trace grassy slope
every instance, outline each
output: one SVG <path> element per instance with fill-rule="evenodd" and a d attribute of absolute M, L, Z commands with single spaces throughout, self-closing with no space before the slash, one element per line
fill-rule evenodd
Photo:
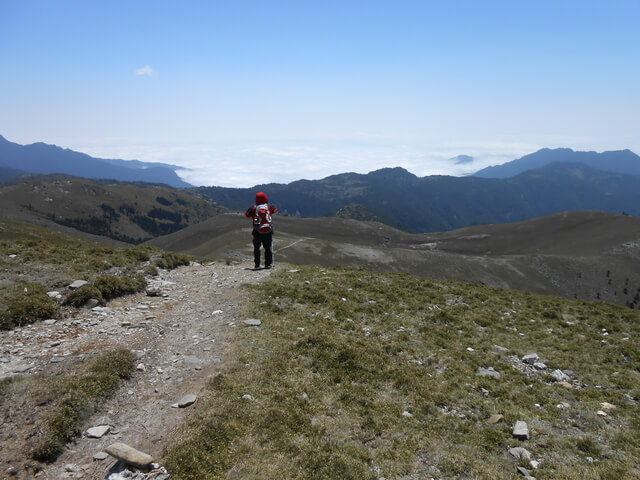
<path fill-rule="evenodd" d="M 263 326 L 239 328 L 235 366 L 211 381 L 209 397 L 165 459 L 175 479 L 255 478 L 354 479 L 482 478 L 493 479 L 516 478 L 516 460 L 507 455 L 508 446 L 525 446 L 541 464 L 535 475 L 538 479 L 599 479 L 640 478 L 640 429 L 636 400 L 640 397 L 639 313 L 607 304 L 587 303 L 450 281 L 432 281 L 406 275 L 372 273 L 365 271 L 304 267 L 295 273 L 280 273 L 248 293 L 246 317 L 261 318 Z M 537 352 L 549 370 L 524 369 L 518 359 L 528 352 Z M 518 441 L 510 435 L 515 420 L 526 420 L 533 434 L 530 441 Z M 570 370 L 574 391 L 559 386 L 549 374 L 554 369 Z M 478 367 L 493 367 L 502 374 L 500 379 L 476 376 Z M 491 414 L 503 414 L 506 422 L 491 426 L 485 424 Z M 603 401 L 616 405 L 605 418 L 597 414 Z M 499 352 L 493 345 L 505 347 L 509 352 Z M 569 407 L 557 408 L 564 401 Z"/>
<path fill-rule="evenodd" d="M 601 300 L 624 305 L 633 304 L 635 308 L 640 307 L 640 218 L 596 212 L 575 212 L 568 214 L 559 214 L 519 223 L 471 227 L 451 232 L 420 235 L 409 234 L 378 223 L 332 218 L 302 219 L 280 216 L 275 219 L 275 247 L 276 261 L 297 264 L 317 264 L 409 273 L 436 278 L 471 281 L 499 287 L 519 289 L 583 299 Z M 189 254 L 214 258 L 243 258 L 249 260 L 252 252 L 250 226 L 244 215 L 224 214 L 170 235 L 151 240 L 148 244 Z"/>
<path fill-rule="evenodd" d="M 103 184 L 82 178 L 64 177 L 56 179 L 48 177 L 34 177 L 17 184 L 0 188 L 0 199 L 4 217 L 43 225 L 52 228 L 56 225 L 76 228 L 86 233 L 106 236 L 129 243 L 135 243 L 197 223 L 221 212 L 218 207 L 188 191 L 162 186 L 123 184 Z"/>

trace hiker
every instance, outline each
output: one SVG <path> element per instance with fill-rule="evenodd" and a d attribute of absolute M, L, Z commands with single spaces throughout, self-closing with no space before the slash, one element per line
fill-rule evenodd
<path fill-rule="evenodd" d="M 254 261 L 256 269 L 260 268 L 260 247 L 263 246 L 265 251 L 265 260 L 264 265 L 266 269 L 271 268 L 273 261 L 272 243 L 273 239 L 273 228 L 271 215 L 278 212 L 277 206 L 268 205 L 268 196 L 263 192 L 257 192 L 255 200 L 255 205 L 251 207 L 246 211 L 245 215 L 249 218 L 253 218 L 253 227 L 252 231 L 254 251 Z"/>

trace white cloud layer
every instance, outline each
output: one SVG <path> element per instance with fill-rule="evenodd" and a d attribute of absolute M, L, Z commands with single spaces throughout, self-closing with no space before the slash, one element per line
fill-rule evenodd
<path fill-rule="evenodd" d="M 135 74 L 137 76 L 150 76 L 154 74 L 154 71 L 152 67 L 148 65 L 136 69 Z"/>
<path fill-rule="evenodd" d="M 473 143 L 462 145 L 443 145 L 431 147 L 403 144 L 355 142 L 342 141 L 328 145 L 314 142 L 270 143 L 197 144 L 175 145 L 151 143 L 146 146 L 121 140 L 113 143 L 108 148 L 104 145 L 74 145 L 70 148 L 101 158 L 117 158 L 168 163 L 185 167 L 177 172 L 184 180 L 194 185 L 238 187 L 246 187 L 269 183 L 286 183 L 302 179 L 320 179 L 330 175 L 348 172 L 365 173 L 385 167 L 402 167 L 419 177 L 431 175 L 445 175 L 462 176 L 471 174 L 487 166 L 505 163 L 537 150 L 547 145 L 509 142 Z M 475 160 L 470 163 L 456 164 L 450 159 L 460 154 L 469 155 Z"/>

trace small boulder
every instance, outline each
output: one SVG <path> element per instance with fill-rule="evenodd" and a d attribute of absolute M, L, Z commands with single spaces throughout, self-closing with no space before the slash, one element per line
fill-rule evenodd
<path fill-rule="evenodd" d="M 183 396 L 177 403 L 173 405 L 173 407 L 178 408 L 185 408 L 192 405 L 196 402 L 197 398 L 198 397 L 194 394 L 190 394 Z"/>
<path fill-rule="evenodd" d="M 531 453 L 526 449 L 522 447 L 513 447 L 515 448 L 510 448 L 508 451 L 510 455 L 511 455 L 518 460 L 522 460 L 529 461 L 531 460 Z"/>
<path fill-rule="evenodd" d="M 570 383 L 566 381 L 561 381 L 556 384 L 566 389 L 570 390 L 574 388 L 574 386 Z"/>
<path fill-rule="evenodd" d="M 477 369 L 476 375 L 486 377 L 492 377 L 498 379 L 500 378 L 501 374 L 492 367 L 484 368 L 481 367 Z"/>
<path fill-rule="evenodd" d="M 78 289 L 88 284 L 88 282 L 84 280 L 77 280 L 73 282 L 67 287 L 70 289 Z"/>
<path fill-rule="evenodd" d="M 260 326 L 262 322 L 258 319 L 245 319 L 243 323 L 248 326 Z"/>
<path fill-rule="evenodd" d="M 100 438 L 106 434 L 110 429 L 110 425 L 102 425 L 95 427 L 89 428 L 86 432 L 87 437 L 92 438 Z"/>
<path fill-rule="evenodd" d="M 534 365 L 536 363 L 540 360 L 538 355 L 536 354 L 538 353 L 531 353 L 524 355 L 522 358 L 522 362 L 530 365 Z"/>
<path fill-rule="evenodd" d="M 120 442 L 116 442 L 105 449 L 108 454 L 121 461 L 127 464 L 141 469 L 145 469 L 149 468 L 154 460 L 153 457 L 143 452 L 137 450 L 130 446 Z"/>
<path fill-rule="evenodd" d="M 504 422 L 504 416 L 500 414 L 492 414 L 485 424 L 489 425 L 493 425 L 499 423 Z"/>
<path fill-rule="evenodd" d="M 528 440 L 530 437 L 528 426 L 525 421 L 516 421 L 513 430 L 512 434 L 514 438 L 522 440 Z"/>
<path fill-rule="evenodd" d="M 563 370 L 557 369 L 551 373 L 551 375 L 556 381 L 561 382 L 568 382 L 571 378 L 562 371 Z"/>

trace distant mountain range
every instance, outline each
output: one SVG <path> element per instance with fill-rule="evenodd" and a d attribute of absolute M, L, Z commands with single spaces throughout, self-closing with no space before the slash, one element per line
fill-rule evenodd
<path fill-rule="evenodd" d="M 574 151 L 567 148 L 549 149 L 545 148 L 516 160 L 500 165 L 487 167 L 477 172 L 472 176 L 487 178 L 509 178 L 527 171 L 543 167 L 551 163 L 580 163 L 599 170 L 623 174 L 640 175 L 640 156 L 629 150 L 599 152 L 592 152 Z"/>
<path fill-rule="evenodd" d="M 52 174 L 59 173 L 92 179 L 110 179 L 129 182 L 142 182 L 167 185 L 178 188 L 190 187 L 191 185 L 181 180 L 174 170 L 181 168 L 174 165 L 123 160 L 94 158 L 86 154 L 39 142 L 29 145 L 21 145 L 9 141 L 0 135 L 0 181 L 16 177 L 23 174 Z"/>
<path fill-rule="evenodd" d="M 253 200 L 254 193 L 259 190 L 267 192 L 271 200 L 285 214 L 302 217 L 338 216 L 366 220 L 377 220 L 394 227 L 413 232 L 430 232 L 447 231 L 472 225 L 514 222 L 566 211 L 594 210 L 640 216 L 640 176 L 608 172 L 579 163 L 550 163 L 541 168 L 530 170 L 510 178 L 431 176 L 420 178 L 401 168 L 390 168 L 378 170 L 365 175 L 352 173 L 336 175 L 315 181 L 303 180 L 287 184 L 260 185 L 250 188 L 199 187 L 194 190 L 217 203 L 236 210 L 245 210 Z"/>

